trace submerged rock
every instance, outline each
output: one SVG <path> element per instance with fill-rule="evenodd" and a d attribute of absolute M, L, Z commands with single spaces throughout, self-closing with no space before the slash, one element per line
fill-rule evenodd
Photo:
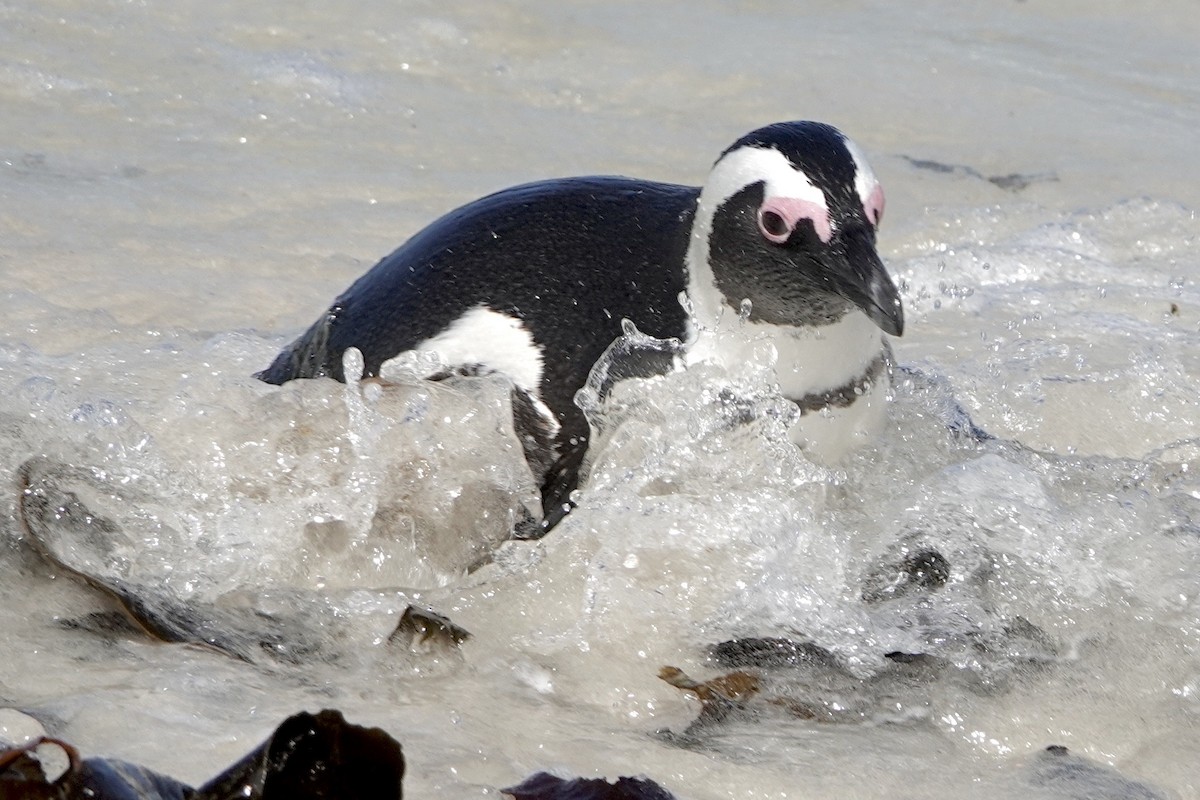
<path fill-rule="evenodd" d="M 1052 744 L 1035 757 L 1030 768 L 1030 782 L 1038 787 L 1050 790 L 1055 797 L 1060 797 L 1064 800 L 1168 800 L 1169 795 L 1158 789 L 1141 782 L 1128 778 L 1111 768 L 1093 762 L 1069 752 L 1067 747 Z"/>
<path fill-rule="evenodd" d="M 340 712 L 327 709 L 316 714 L 300 713 L 285 720 L 265 742 L 212 780 L 196 788 L 127 761 L 99 758 L 81 758 L 77 749 L 62 740 L 40 735 L 8 750 L 0 749 L 0 796 L 6 800 L 256 800 L 401 800 L 406 763 L 400 744 L 383 730 L 349 724 Z M 673 795 L 649 778 L 619 777 L 613 784 L 603 779 L 563 779 L 540 771 L 502 793 L 516 800 L 673 800 Z M 61 754 L 66 767 L 53 768 L 54 756 Z"/>
<path fill-rule="evenodd" d="M 340 712 L 327 710 L 315 714 L 301 713 L 285 720 L 265 743 L 199 789 L 125 761 L 97 758 L 81 759 L 76 748 L 59 740 L 43 736 L 16 749 L 0 752 L 0 797 L 15 800 L 71 800 L 78 797 L 93 800 L 232 800 L 401 800 L 405 762 L 400 744 L 382 730 L 347 723 Z M 36 751 L 46 747 L 60 748 L 69 763 L 61 774 L 48 776 Z"/>
<path fill-rule="evenodd" d="M 444 652 L 457 651 L 461 645 L 471 637 L 470 632 L 455 624 L 448 618 L 431 610 L 418 608 L 410 605 L 403 612 L 395 630 L 388 637 L 388 644 L 401 645 L 415 652 L 440 651 Z"/>
<path fill-rule="evenodd" d="M 898 564 L 881 565 L 866 577 L 862 594 L 865 603 L 877 603 L 903 596 L 914 590 L 935 591 L 943 587 L 949 579 L 951 571 L 949 563 L 941 553 L 932 548 L 922 548 L 906 554 Z"/>
<path fill-rule="evenodd" d="M 503 789 L 504 794 L 516 800 L 674 800 L 674 796 L 652 780 L 641 778 L 620 777 L 613 784 L 603 779 L 564 779 L 545 773 L 536 773 L 517 786 Z"/>
<path fill-rule="evenodd" d="M 906 723 L 931 717 L 939 690 L 954 685 L 976 694 L 993 693 L 1004 687 L 988 675 L 931 653 L 890 652 L 882 654 L 881 662 L 868 674 L 850 669 L 832 652 L 812 642 L 775 637 L 750 637 L 720 642 L 707 648 L 710 662 L 730 671 L 706 680 L 695 680 L 674 667 L 663 667 L 658 677 L 698 698 L 701 704 L 700 713 L 681 733 L 658 731 L 662 739 L 687 746 L 696 745 L 725 725 L 737 721 L 758 722 L 774 718 L 823 723 Z M 1018 617 L 991 638 L 973 639 L 974 651 L 980 659 L 1015 660 L 1035 665 L 1054 657 L 1053 644 L 1039 628 Z M 1044 651 L 1042 661 L 1029 653 Z"/>
<path fill-rule="evenodd" d="M 752 637 L 721 642 L 710 647 L 709 654 L 712 660 L 725 667 L 757 667 L 764 668 L 795 667 L 805 665 L 835 666 L 836 660 L 832 653 L 810 642 L 798 642 L 783 638 L 771 637 L 764 638 Z"/>
<path fill-rule="evenodd" d="M 118 523 L 91 508 L 83 496 L 110 489 L 98 485 L 87 470 L 38 459 L 26 462 L 19 471 L 19 517 L 28 549 L 49 568 L 63 573 L 102 595 L 116 607 L 117 611 L 99 611 L 59 622 L 63 627 L 91 632 L 109 638 L 147 637 L 160 642 L 200 646 L 249 663 L 265 658 L 286 663 L 299 663 L 314 656 L 319 645 L 305 636 L 306 626 L 294 624 L 241 599 L 223 605 L 197 600 L 181 600 L 163 587 L 124 579 L 113 565 L 123 558 L 115 552 L 127 537 Z"/>

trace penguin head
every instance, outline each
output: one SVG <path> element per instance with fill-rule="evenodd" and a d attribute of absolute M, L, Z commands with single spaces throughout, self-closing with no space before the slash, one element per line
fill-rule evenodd
<path fill-rule="evenodd" d="M 876 251 L 876 232 L 884 210 L 883 191 L 860 150 L 837 129 L 821 123 L 801 121 L 779 123 L 751 132 L 733 144 L 720 156 L 702 189 L 693 230 L 693 260 L 707 266 L 721 302 L 738 310 L 745 299 L 750 300 L 750 319 L 764 323 L 802 327 L 829 324 L 858 309 L 886 333 L 899 336 L 903 330 L 903 313 L 899 293 Z"/>

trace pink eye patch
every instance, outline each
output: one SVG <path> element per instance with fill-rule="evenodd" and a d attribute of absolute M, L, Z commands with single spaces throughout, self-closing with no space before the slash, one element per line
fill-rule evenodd
<path fill-rule="evenodd" d="M 876 227 L 880 224 L 883 214 L 885 206 L 885 200 L 882 185 L 876 184 L 867 198 L 864 203 L 864 211 L 869 221 Z"/>
<path fill-rule="evenodd" d="M 806 219 L 811 221 L 818 236 L 822 242 L 828 243 L 832 237 L 832 228 L 828 210 L 823 206 L 811 201 L 790 197 L 768 197 L 762 204 L 758 213 L 758 225 L 761 233 L 767 240 L 777 244 L 786 242 L 800 221 Z"/>

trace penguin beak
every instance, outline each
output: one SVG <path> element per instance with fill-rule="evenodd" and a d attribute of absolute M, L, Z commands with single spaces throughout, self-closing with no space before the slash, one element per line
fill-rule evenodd
<path fill-rule="evenodd" d="M 834 288 L 839 295 L 856 306 L 883 331 L 894 336 L 902 336 L 904 325 L 902 303 L 897 289 L 877 253 L 871 237 L 865 232 L 853 232 L 841 237 L 841 246 L 832 271 Z"/>

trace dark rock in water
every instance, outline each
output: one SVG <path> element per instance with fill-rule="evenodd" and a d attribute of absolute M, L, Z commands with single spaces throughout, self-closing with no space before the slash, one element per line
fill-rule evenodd
<path fill-rule="evenodd" d="M 928 718 L 933 711 L 940 686 L 952 685 L 975 693 L 993 693 L 1002 689 L 1004 684 L 988 674 L 956 666 L 952 661 L 931 653 L 898 651 L 883 654 L 883 661 L 868 674 L 848 668 L 831 652 L 811 642 L 767 637 L 731 640 L 709 647 L 710 659 L 731 672 L 704 680 L 694 680 L 674 667 L 663 667 L 658 677 L 700 699 L 700 714 L 681 731 L 659 730 L 658 738 L 683 747 L 705 747 L 716 733 L 732 724 L 774 720 L 824 724 L 909 724 Z M 1049 657 L 1053 643 L 1037 628 L 1018 617 L 994 637 L 976 642 L 972 651 L 1003 663 L 1038 664 L 1043 651 Z"/>
<path fill-rule="evenodd" d="M 472 636 L 467 630 L 455 624 L 449 619 L 428 609 L 422 609 L 410 605 L 405 609 L 394 631 L 388 637 L 389 644 L 401 644 L 414 651 L 428 651 L 436 648 L 445 651 L 456 650 Z"/>
<path fill-rule="evenodd" d="M 978 172 L 970 168 L 959 165 L 952 165 L 930 159 L 919 159 L 905 155 L 901 156 L 911 164 L 914 168 L 943 174 L 962 173 L 971 174 L 978 176 Z"/>
<path fill-rule="evenodd" d="M 723 725 L 774 718 L 826 724 L 869 723 L 908 724 L 934 714 L 941 686 L 988 696 L 1007 690 L 1013 681 L 1046 667 L 1059 658 L 1057 643 L 1041 629 L 1017 615 L 990 629 L 947 630 L 944 635 L 931 625 L 927 651 L 918 640 L 914 649 L 881 652 L 882 660 L 868 669 L 846 665 L 832 652 L 810 641 L 775 637 L 749 637 L 722 642 L 708 647 L 709 661 L 730 673 L 706 680 L 694 680 L 672 668 L 664 668 L 659 677 L 692 694 L 702 702 L 699 715 L 681 732 L 659 731 L 659 738 L 684 746 L 700 746 Z M 948 561 L 931 547 L 910 548 L 877 594 L 905 609 L 908 602 L 915 611 L 912 618 L 919 621 L 929 597 L 917 589 L 934 590 L 949 581 Z M 967 665 L 960 665 L 937 648 L 947 643 L 949 655 L 966 654 Z M 748 691 L 724 691 L 730 686 L 749 687 Z M 909 591 L 913 597 L 900 600 Z"/>
<path fill-rule="evenodd" d="M 955 174 L 985 180 L 999 188 L 1015 192 L 1020 191 L 1035 183 L 1056 182 L 1060 179 L 1055 172 L 1037 173 L 1012 173 L 1004 175 L 986 176 L 971 166 L 949 164 L 928 159 L 920 159 L 902 155 L 914 168 L 941 174 Z"/>
<path fill-rule="evenodd" d="M 1067 747 L 1052 744 L 1035 757 L 1031 766 L 1030 782 L 1035 786 L 1050 790 L 1054 796 L 1067 800 L 1168 800 L 1169 795 L 1144 783 L 1125 777 L 1112 768 L 1101 765 L 1070 753 Z"/>
<path fill-rule="evenodd" d="M 975 645 L 978 652 L 994 658 L 1029 667 L 1040 667 L 1054 662 L 1060 657 L 1058 645 L 1051 636 L 1039 627 L 1020 616 L 1015 616 L 1004 625 L 999 636 L 988 639 L 975 637 Z"/>
<path fill-rule="evenodd" d="M 266 742 L 240 762 L 198 790 L 195 800 L 221 800 L 237 798 L 252 800 L 317 800 L 324 798 L 347 800 L 401 800 L 405 762 L 400 745 L 380 728 L 365 728 L 347 723 L 340 712 L 327 710 L 314 715 L 303 712 L 285 720 Z"/>
<path fill-rule="evenodd" d="M 401 745 L 383 730 L 348 724 L 340 712 L 327 709 L 316 714 L 300 713 L 285 720 L 265 742 L 218 776 L 197 789 L 129 762 L 97 758 L 82 759 L 75 747 L 56 739 L 42 737 L 20 747 L 0 752 L 0 797 L 4 800 L 268 800 L 402 800 L 402 783 L 406 766 Z M 514 787 L 501 790 L 515 800 L 675 800 L 672 794 L 648 778 L 619 777 L 614 784 L 602 779 L 565 779 L 538 772 Z M 48 747 L 59 747 L 69 762 L 61 775 L 47 776 L 35 751 Z"/>
<path fill-rule="evenodd" d="M 653 781 L 643 778 L 619 777 L 614 784 L 602 779 L 564 779 L 545 773 L 536 773 L 515 787 L 503 789 L 503 793 L 517 800 L 675 800 L 673 795 Z"/>
<path fill-rule="evenodd" d="M 1007 689 L 1012 681 L 1060 660 L 1060 645 L 1044 630 L 1024 617 L 1006 614 L 1007 609 L 995 602 L 993 587 L 998 567 L 1008 557 L 962 534 L 953 513 L 942 519 L 929 519 L 903 531 L 901 538 L 870 564 L 861 582 L 861 598 L 866 612 L 881 629 L 897 632 L 895 651 L 883 653 L 890 661 L 914 664 L 935 658 L 958 666 L 972 690 L 990 694 Z M 962 613 L 964 599 L 970 598 L 971 613 Z"/>
<path fill-rule="evenodd" d="M 265 743 L 199 790 L 125 761 L 90 758 L 82 761 L 74 747 L 57 740 L 44 738 L 0 754 L 0 798 L 14 800 L 202 800 L 401 800 L 405 763 L 400 745 L 382 730 L 348 724 L 338 711 L 323 711 L 317 714 L 300 713 L 284 721 Z M 68 755 L 67 770 L 54 778 L 46 775 L 32 751 L 45 744 L 58 746 Z"/>
<path fill-rule="evenodd" d="M 144 635 L 145 629 L 136 623 L 131 617 L 124 613 L 115 611 L 99 611 L 89 613 L 79 617 L 65 618 L 58 620 L 59 627 L 68 630 L 83 631 L 95 634 L 106 639 L 127 638 Z"/>
<path fill-rule="evenodd" d="M 109 638 L 139 636 L 165 642 L 200 646 L 248 662 L 258 661 L 265 655 L 276 661 L 297 664 L 314 658 L 318 646 L 303 639 L 300 627 L 251 607 L 232 607 L 197 601 L 182 601 L 159 587 L 126 580 L 111 567 L 113 547 L 126 537 L 119 524 L 85 505 L 77 490 L 93 494 L 114 493 L 114 488 L 102 483 L 86 469 L 35 458 L 22 465 L 18 473 L 20 494 L 18 502 L 19 520 L 23 529 L 22 544 L 48 568 L 66 574 L 104 596 L 121 611 L 123 618 L 108 612 L 97 612 L 59 623 L 64 627 L 93 633 Z M 137 496 L 119 499 L 136 505 Z"/>
<path fill-rule="evenodd" d="M 835 667 L 837 661 L 829 651 L 809 642 L 798 642 L 781 638 L 758 638 L 753 637 L 726 641 L 709 647 L 710 658 L 722 666 L 736 668 L 752 667 L 767 668 L 794 667 L 814 665 Z"/>
<path fill-rule="evenodd" d="M 1051 172 L 1047 173 L 1012 173 L 1003 175 L 988 176 L 987 181 L 1000 188 L 1015 192 L 1022 190 L 1035 183 L 1050 182 L 1055 182 L 1059 180 L 1056 173 Z"/>
<path fill-rule="evenodd" d="M 926 666 L 932 668 L 941 666 L 941 660 L 934 656 L 922 653 L 909 653 L 898 651 L 886 653 L 884 657 L 890 661 L 899 664 Z"/>
<path fill-rule="evenodd" d="M 65 743 L 45 737 L 41 737 L 21 747 L 0 752 L 0 797 L 36 800 L 43 798 L 67 798 L 65 779 L 72 770 L 78 769 L 78 751 Z M 70 763 L 67 773 L 61 776 L 53 777 L 46 775 L 40 762 L 34 753 L 35 748 L 57 744 L 66 754 Z"/>
<path fill-rule="evenodd" d="M 102 759 L 80 759 L 78 751 L 70 745 L 57 739 L 41 737 L 21 747 L 0 753 L 0 796 L 6 800 L 74 800 L 79 797 L 100 800 L 196 800 L 192 788 L 175 780 L 123 761 Z M 68 766 L 61 775 L 47 775 L 36 752 L 46 747 L 59 747 L 68 758 Z"/>
<path fill-rule="evenodd" d="M 951 570 L 949 562 L 941 553 L 932 548 L 922 548 L 906 554 L 898 564 L 878 568 L 865 579 L 862 595 L 864 602 L 874 604 L 901 597 L 918 590 L 935 591 L 943 587 L 950 578 Z"/>
<path fill-rule="evenodd" d="M 198 796 L 187 786 L 169 777 L 157 774 L 137 765 L 122 761 L 90 758 L 83 762 L 80 773 L 79 788 L 79 797 L 101 800 L 198 800 Z"/>

